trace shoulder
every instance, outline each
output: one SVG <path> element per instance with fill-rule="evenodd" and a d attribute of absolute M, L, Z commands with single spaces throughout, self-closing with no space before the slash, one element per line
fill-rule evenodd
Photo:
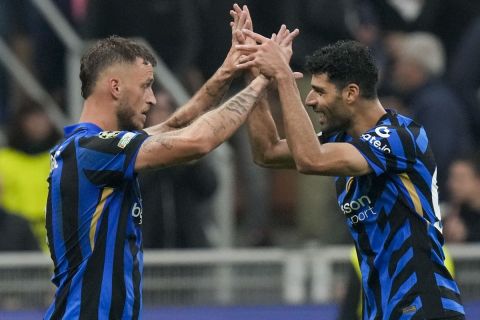
<path fill-rule="evenodd" d="M 412 119 L 408 117 L 389 110 L 387 114 L 373 127 L 361 135 L 359 140 L 369 144 L 373 148 L 386 154 L 398 154 L 403 155 L 407 153 L 412 155 L 415 154 L 417 149 L 419 148 L 424 152 L 428 146 L 428 139 L 424 128 Z"/>
<path fill-rule="evenodd" d="M 121 152 L 127 148 L 132 142 L 132 141 L 140 139 L 141 141 L 145 140 L 148 136 L 145 132 L 125 131 L 100 131 L 102 132 L 92 133 L 90 132 L 82 135 L 75 138 L 78 142 L 78 146 L 84 149 L 107 153 L 117 153 Z"/>
<path fill-rule="evenodd" d="M 380 121 L 379 121 L 375 127 L 368 131 L 368 133 L 375 133 L 378 137 L 383 138 L 398 137 L 415 139 L 424 130 L 423 126 L 409 117 L 395 112 L 389 109 L 387 115 Z"/>

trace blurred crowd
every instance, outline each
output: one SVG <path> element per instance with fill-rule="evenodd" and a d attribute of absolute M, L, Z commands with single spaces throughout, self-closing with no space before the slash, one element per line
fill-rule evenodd
<path fill-rule="evenodd" d="M 480 240 L 480 4 L 477 0 L 321 0 L 273 1 L 250 0 L 238 3 L 249 5 L 256 31 L 268 36 L 284 23 L 290 28 L 300 28 L 300 36 L 294 41 L 293 70 L 302 71 L 305 57 L 319 47 L 340 39 L 355 39 L 368 45 L 376 57 L 381 74 L 378 90 L 382 105 L 412 117 L 426 128 L 438 166 L 438 180 L 446 240 L 452 242 L 471 242 Z M 145 38 L 191 94 L 195 92 L 221 63 L 231 43 L 230 18 L 231 0 L 52 0 L 84 40 L 116 35 Z M 337 207 L 330 178 L 300 176 L 293 172 L 264 170 L 255 166 L 251 159 L 246 133 L 240 130 L 229 142 L 234 151 L 236 189 L 234 203 L 237 230 L 236 244 L 240 246 L 294 246 L 309 243 L 349 243 L 341 211 Z M 14 240 L 0 243 L 0 250 L 46 250 L 44 211 L 47 192 L 46 178 L 50 168 L 48 151 L 62 136 L 43 108 L 30 99 L 12 79 L 4 67 L 0 64 L 0 125 L 5 136 L 0 153 L 0 232 L 11 234 Z M 140 185 L 144 193 L 144 248 L 177 248 L 208 247 L 212 245 L 207 229 L 213 222 L 212 201 L 219 185 L 216 167 L 207 158 L 186 167 L 165 169 L 140 175 Z M 0 36 L 61 106 L 66 110 L 66 48 L 30 0 L 0 0 Z M 170 93 L 157 86 L 157 108 L 153 108 L 148 121 L 152 124 L 160 122 L 177 107 Z M 303 94 L 310 88 L 306 77 L 299 83 Z M 244 84 L 240 81 L 232 85 L 232 93 Z M 279 108 L 273 108 L 274 117 L 278 117 Z"/>

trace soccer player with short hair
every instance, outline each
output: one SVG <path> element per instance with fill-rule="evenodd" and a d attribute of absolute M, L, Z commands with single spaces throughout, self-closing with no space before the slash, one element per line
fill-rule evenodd
<path fill-rule="evenodd" d="M 363 319 L 465 319 L 458 287 L 444 264 L 443 240 L 436 181 L 437 171 L 435 161 L 424 128 L 410 119 L 384 107 L 377 98 L 376 87 L 378 72 L 372 57 L 367 48 L 355 41 L 340 41 L 316 51 L 307 61 L 307 68 L 311 75 L 311 90 L 306 98 L 306 104 L 317 114 L 322 133 L 318 137 L 302 103 L 289 63 L 289 57 L 273 37 L 269 39 L 245 29 L 243 33 L 257 43 L 237 45 L 246 56 L 242 58 L 238 68 L 245 69 L 256 68 L 263 74 L 276 82 L 282 109 L 286 139 L 280 140 L 266 100 L 262 99 L 249 117 L 248 125 L 255 162 L 265 167 L 292 168 L 306 174 L 335 176 L 338 202 L 345 216 L 359 257 L 364 297 Z"/>
<path fill-rule="evenodd" d="M 48 178 L 49 190 L 46 211 L 48 245 L 55 268 L 52 280 L 57 288 L 54 301 L 46 312 L 45 319 L 135 319 L 141 318 L 143 257 L 141 229 L 142 219 L 142 201 L 135 175 L 139 170 L 182 164 L 205 155 L 231 136 L 245 120 L 268 83 L 264 76 L 258 76 L 248 86 L 218 108 L 207 112 L 210 107 L 218 104 L 234 75 L 240 54 L 235 47 L 236 37 L 232 36 L 232 46 L 223 64 L 192 99 L 163 123 L 143 130 L 147 111 L 156 104 L 152 88 L 155 59 L 146 48 L 130 40 L 114 36 L 96 42 L 82 57 L 80 75 L 85 102 L 79 123 L 65 128 L 65 139 L 51 151 L 51 171 Z M 232 35 L 242 29 L 248 21 L 246 13 L 237 7 L 237 14 L 233 14 Z"/>

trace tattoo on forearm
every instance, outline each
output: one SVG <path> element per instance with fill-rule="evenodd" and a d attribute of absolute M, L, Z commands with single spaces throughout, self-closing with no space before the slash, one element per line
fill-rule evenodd
<path fill-rule="evenodd" d="M 177 128 L 181 127 L 185 125 L 185 122 L 181 120 L 178 116 L 174 116 L 172 120 L 173 127 Z"/>
<path fill-rule="evenodd" d="M 171 138 L 167 137 L 157 137 L 154 141 L 162 145 L 165 149 L 170 150 L 173 148 L 173 142 Z"/>
<path fill-rule="evenodd" d="M 228 101 L 218 110 L 217 115 L 220 119 L 212 119 L 213 115 L 211 114 L 205 115 L 202 119 L 211 129 L 214 136 L 218 137 L 219 135 L 229 127 L 238 127 L 243 121 L 245 116 L 250 110 L 256 101 L 257 95 L 253 89 L 247 88 Z"/>
<path fill-rule="evenodd" d="M 214 92 L 212 88 L 211 89 L 208 83 L 206 83 L 205 86 L 205 91 L 207 94 L 209 96 L 214 98 L 217 97 L 218 92 Z"/>
<path fill-rule="evenodd" d="M 174 141 L 171 137 L 178 135 L 178 132 L 169 132 L 157 136 L 153 136 L 146 140 L 142 146 L 145 152 L 149 153 L 154 152 L 158 152 L 158 147 L 161 146 L 165 149 L 170 150 L 174 148 Z"/>
<path fill-rule="evenodd" d="M 210 80 L 200 89 L 205 91 L 208 100 L 196 100 L 193 102 L 194 108 L 180 109 L 174 117 L 170 121 L 169 126 L 175 128 L 181 128 L 187 126 L 196 118 L 201 114 L 217 106 L 219 102 L 220 102 L 230 86 L 231 81 L 225 81 L 215 85 L 214 81 L 220 82 L 217 80 Z"/>
<path fill-rule="evenodd" d="M 246 112 L 248 112 L 249 108 L 247 106 L 250 102 L 251 101 L 255 102 L 255 97 L 246 93 L 245 96 L 239 95 L 233 98 L 226 104 L 225 109 L 236 113 L 240 116 Z M 251 98 L 251 100 L 249 99 L 247 98 Z"/>
<path fill-rule="evenodd" d="M 225 81 L 218 86 L 218 88 L 212 88 L 213 85 L 210 80 L 203 86 L 207 95 L 213 99 L 212 104 L 212 106 L 215 105 L 221 100 L 228 89 L 230 87 L 231 81 Z"/>
<path fill-rule="evenodd" d="M 204 122 L 209 126 L 212 131 L 212 132 L 214 136 L 218 136 L 221 130 L 225 130 L 226 128 L 225 126 L 220 123 L 217 125 L 215 125 L 210 121 L 209 117 L 203 117 L 202 120 Z"/>

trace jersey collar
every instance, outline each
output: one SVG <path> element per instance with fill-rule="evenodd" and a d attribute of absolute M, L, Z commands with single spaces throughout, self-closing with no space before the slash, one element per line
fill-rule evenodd
<path fill-rule="evenodd" d="M 96 125 L 92 123 L 88 123 L 84 122 L 86 123 L 79 123 L 72 125 L 71 125 L 64 127 L 64 134 L 66 138 L 67 138 L 76 133 L 80 131 L 84 131 L 84 130 L 92 132 L 98 133 L 102 131 L 102 129 Z"/>

